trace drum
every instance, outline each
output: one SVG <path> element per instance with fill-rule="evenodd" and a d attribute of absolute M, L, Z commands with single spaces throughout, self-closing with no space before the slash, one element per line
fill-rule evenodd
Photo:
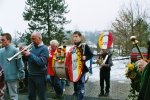
<path fill-rule="evenodd" d="M 55 68 L 53 68 L 55 76 L 57 76 L 61 79 L 66 79 L 67 77 L 65 63 L 66 50 L 66 46 L 62 46 L 64 47 L 60 46 L 57 50 L 57 51 L 54 56 L 55 56 L 54 59 L 54 63 L 53 67 Z"/>
<path fill-rule="evenodd" d="M 67 77 L 66 71 L 65 62 L 64 61 L 62 62 L 55 60 L 54 69 L 56 77 L 57 76 L 61 79 L 66 79 Z"/>
<path fill-rule="evenodd" d="M 74 46 L 70 48 L 66 55 L 65 65 L 67 70 L 66 70 L 68 77 L 71 82 L 77 82 L 80 78 L 82 73 L 83 65 L 82 58 L 82 54 L 79 48 L 75 46 Z"/>

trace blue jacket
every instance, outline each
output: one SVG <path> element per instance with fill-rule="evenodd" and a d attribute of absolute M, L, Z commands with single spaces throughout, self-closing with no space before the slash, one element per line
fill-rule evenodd
<path fill-rule="evenodd" d="M 37 47 L 33 46 L 31 50 L 30 49 L 30 54 L 27 58 L 28 64 L 28 69 L 29 75 L 44 75 L 45 73 L 46 71 L 47 73 L 47 65 L 49 54 L 47 46 L 46 46 L 42 44 Z"/>
<path fill-rule="evenodd" d="M 12 61 L 8 62 L 10 61 L 7 61 L 7 58 L 11 57 L 16 54 L 19 50 L 13 46 L 11 45 L 7 45 L 9 46 L 0 49 L 0 64 L 2 65 L 4 72 L 4 77 L 5 81 L 11 81 L 19 79 L 24 79 L 25 75 L 24 72 L 24 68 L 23 63 L 21 58 L 16 59 L 15 57 Z"/>

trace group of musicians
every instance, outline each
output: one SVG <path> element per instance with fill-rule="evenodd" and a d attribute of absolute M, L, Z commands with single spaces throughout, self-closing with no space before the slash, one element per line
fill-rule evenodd
<path fill-rule="evenodd" d="M 46 100 L 46 95 L 45 97 L 46 89 L 46 74 L 50 75 L 51 79 L 52 85 L 56 93 L 56 96 L 61 97 L 62 97 L 64 88 L 64 79 L 62 79 L 56 75 L 54 63 L 57 61 L 60 63 L 64 63 L 64 59 L 66 54 L 66 47 L 59 49 L 59 44 L 57 40 L 51 40 L 50 43 L 50 49 L 48 49 L 46 45 L 45 46 L 43 42 L 41 33 L 37 32 L 33 32 L 31 35 L 32 46 L 30 50 L 23 49 L 20 51 L 15 47 L 11 44 L 12 36 L 8 33 L 4 33 L 1 35 L 1 39 L 2 47 L 4 47 L 0 49 L 0 59 L 1 73 L 0 84 L 1 88 L 0 95 L 0 99 L 3 100 L 4 98 L 4 91 L 4 87 L 3 87 L 5 83 L 5 89 L 7 94 L 8 92 L 10 100 L 18 100 L 17 84 L 18 80 L 21 82 L 23 82 L 25 78 L 24 66 L 29 66 L 25 69 L 28 73 L 28 77 L 27 75 L 28 81 L 28 99 L 31 100 L 36 100 L 37 95 L 39 100 Z M 81 55 L 82 63 L 78 64 L 73 62 L 74 61 L 67 60 L 73 63 L 74 67 L 76 66 L 77 68 L 81 65 L 83 66 L 77 70 L 81 69 L 81 74 L 77 81 L 73 81 L 74 89 L 74 91 L 73 96 L 74 96 L 79 100 L 84 100 L 85 92 L 85 74 L 89 71 L 89 67 L 86 65 L 86 61 L 90 60 L 93 56 L 93 55 L 88 45 L 84 43 L 82 43 L 82 35 L 79 31 L 75 31 L 72 36 L 73 36 L 73 40 L 74 46 L 75 47 L 79 49 Z M 105 63 L 104 62 L 100 64 L 101 68 L 100 69 L 100 88 L 101 86 L 100 94 L 97 96 L 108 96 L 109 94 L 110 82 L 110 72 L 112 64 L 112 61 L 111 56 L 113 55 L 108 53 L 110 52 L 106 49 L 102 49 L 100 53 L 99 59 L 104 59 Z M 143 91 L 142 91 L 140 96 L 143 96 L 145 92 L 145 87 Z M 19 57 L 18 55 L 14 57 L 14 55 L 18 54 L 18 53 L 22 54 L 22 57 Z M 104 90 L 104 80 L 106 83 L 106 87 L 104 92 Z M 141 64 L 141 67 L 146 67 L 147 63 L 145 65 Z M 60 51 L 61 52 L 60 50 L 64 51 L 61 55 Z M 24 61 L 24 63 L 22 59 L 26 59 Z M 8 60 L 11 56 L 11 61 L 10 59 Z M 2 77 L 3 75 L 4 79 Z M 68 77 L 70 76 L 65 77 L 68 78 Z"/>
<path fill-rule="evenodd" d="M 53 73 L 54 69 L 54 58 L 57 59 L 55 54 L 59 51 L 58 46 L 59 44 L 57 40 L 54 40 L 50 41 L 50 45 L 51 49 L 49 51 L 47 47 L 43 42 L 41 33 L 37 32 L 33 32 L 31 35 L 31 40 L 33 45 L 30 50 L 25 50 L 23 49 L 20 51 L 15 47 L 11 44 L 12 36 L 8 33 L 4 33 L 1 35 L 1 39 L 2 47 L 0 50 L 0 64 L 2 67 L 4 74 L 5 87 L 6 93 L 8 93 L 10 99 L 13 100 L 18 100 L 17 84 L 18 80 L 22 83 L 25 78 L 25 74 L 24 69 L 25 63 L 26 61 L 27 66 L 28 76 L 28 99 L 31 100 L 36 100 L 37 95 L 39 100 L 46 100 L 46 95 L 45 97 L 46 89 L 46 76 L 48 73 L 51 77 L 52 85 L 58 97 L 63 95 L 64 84 L 62 83 L 63 79 L 61 79 Z M 90 49 L 86 43 L 83 47 L 82 44 L 82 35 L 79 31 L 75 31 L 73 34 L 73 40 L 74 44 L 80 51 L 82 55 L 82 61 L 83 63 L 82 68 L 83 66 L 81 74 L 78 80 L 74 82 L 74 91 L 73 95 L 76 96 L 77 100 L 84 100 L 85 90 L 85 73 L 89 71 L 88 70 L 87 66 L 85 65 L 85 61 L 90 59 L 94 56 L 93 55 Z M 20 55 L 14 56 L 19 53 L 23 56 L 21 57 L 17 57 Z M 22 59 L 24 57 L 25 60 L 24 64 Z M 4 100 L 3 96 L 1 96 L 2 98 L 0 99 Z M 11 59 L 7 59 L 10 58 L 11 56 Z"/>

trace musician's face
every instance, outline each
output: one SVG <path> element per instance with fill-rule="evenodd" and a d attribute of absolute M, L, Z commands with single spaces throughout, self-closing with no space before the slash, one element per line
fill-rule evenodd
<path fill-rule="evenodd" d="M 107 49 L 101 49 L 100 53 L 101 51 L 101 54 L 106 54 L 107 53 Z"/>
<path fill-rule="evenodd" d="M 73 34 L 73 41 L 74 43 L 78 43 L 81 42 L 81 36 L 80 36 L 77 34 Z"/>
<path fill-rule="evenodd" d="M 41 43 L 41 39 L 37 36 L 36 35 L 32 35 L 31 38 L 32 41 L 34 45 L 39 45 Z"/>
<path fill-rule="evenodd" d="M 51 48 L 52 50 L 56 50 L 58 46 L 54 44 L 51 44 Z"/>
<path fill-rule="evenodd" d="M 1 37 L 2 47 L 5 47 L 9 45 L 10 43 L 9 39 L 8 41 L 6 37 L 7 36 L 3 36 Z"/>

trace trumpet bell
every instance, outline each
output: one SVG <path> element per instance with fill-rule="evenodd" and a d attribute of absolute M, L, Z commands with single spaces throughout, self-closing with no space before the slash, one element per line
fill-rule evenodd
<path fill-rule="evenodd" d="M 11 58 L 7 58 L 7 62 L 8 60 L 9 62 L 13 59 Z"/>

